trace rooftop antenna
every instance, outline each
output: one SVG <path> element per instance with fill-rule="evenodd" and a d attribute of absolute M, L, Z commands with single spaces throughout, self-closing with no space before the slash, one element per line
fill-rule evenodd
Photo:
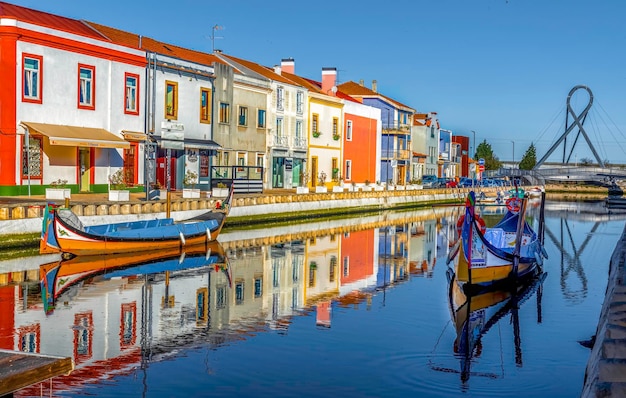
<path fill-rule="evenodd" d="M 212 42 L 212 53 L 216 52 L 215 51 L 215 47 L 214 42 L 217 37 L 217 39 L 221 39 L 224 38 L 220 36 L 216 36 L 215 33 L 218 30 L 223 30 L 224 28 L 225 27 L 215 24 L 217 25 L 212 26 L 212 33 L 210 37 L 210 38 Z"/>

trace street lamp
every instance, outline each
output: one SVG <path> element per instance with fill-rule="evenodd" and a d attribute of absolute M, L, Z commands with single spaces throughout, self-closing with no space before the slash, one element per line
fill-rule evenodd
<path fill-rule="evenodd" d="M 475 140 L 476 132 L 473 130 L 471 130 L 471 131 L 473 135 L 473 152 L 475 153 L 471 153 L 472 151 L 471 149 L 470 151 L 470 155 L 473 160 L 474 159 L 476 150 Z M 476 177 L 476 171 L 474 171 L 474 176 L 472 176 L 472 188 L 474 188 L 474 181 Z M 476 163 L 474 163 L 475 168 L 476 167 Z"/>
<path fill-rule="evenodd" d="M 473 133 L 473 148 L 474 152 L 476 151 L 475 138 L 476 132 L 473 130 L 470 131 Z M 475 154 L 472 154 L 471 151 L 472 153 L 471 149 L 470 152 L 471 157 L 474 158 Z"/>
<path fill-rule="evenodd" d="M 513 165 L 512 168 L 515 168 L 515 141 L 511 141 L 513 145 L 512 148 L 513 152 L 512 153 L 512 161 Z"/>

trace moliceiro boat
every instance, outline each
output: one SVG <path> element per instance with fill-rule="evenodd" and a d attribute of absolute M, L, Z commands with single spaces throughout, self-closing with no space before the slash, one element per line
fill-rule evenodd
<path fill-rule="evenodd" d="M 80 220 L 70 209 L 47 206 L 44 215 L 40 244 L 40 253 L 68 253 L 74 255 L 91 255 L 100 254 L 131 253 L 157 249 L 161 250 L 172 248 L 179 249 L 189 246 L 215 241 L 220 233 L 230 209 L 233 195 L 232 185 L 229 194 L 225 200 L 215 209 L 209 212 L 200 220 L 180 222 L 176 223 L 172 218 L 157 219 L 85 226 Z"/>
<path fill-rule="evenodd" d="M 457 224 L 458 238 L 452 246 L 448 257 L 447 264 L 453 263 L 457 281 L 466 292 L 476 292 L 487 289 L 492 289 L 508 284 L 515 283 L 535 274 L 543 262 L 543 258 L 547 257 L 542 243 L 543 227 L 543 205 L 545 194 L 542 198 L 542 204 L 539 224 L 540 232 L 534 231 L 525 218 L 528 199 L 527 195 L 522 198 L 514 196 L 507 200 L 507 211 L 500 221 L 493 227 L 487 228 L 484 221 L 475 211 L 475 195 L 473 191 L 468 194 L 465 205 L 465 213 L 460 218 Z"/>

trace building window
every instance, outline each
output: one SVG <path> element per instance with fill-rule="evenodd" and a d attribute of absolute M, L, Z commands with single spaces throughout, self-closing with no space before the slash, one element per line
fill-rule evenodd
<path fill-rule="evenodd" d="M 283 118 L 277 118 L 276 121 L 276 136 L 281 137 L 283 136 Z"/>
<path fill-rule="evenodd" d="M 238 124 L 240 126 L 247 126 L 248 122 L 248 108 L 246 107 L 241 106 L 239 107 Z"/>
<path fill-rule="evenodd" d="M 235 301 L 237 305 L 243 304 L 244 300 L 244 282 L 242 281 L 237 281 L 235 285 Z"/>
<path fill-rule="evenodd" d="M 221 309 L 225 307 L 226 303 L 226 287 L 224 286 L 218 286 L 216 290 L 216 307 L 217 309 Z"/>
<path fill-rule="evenodd" d="M 298 91 L 296 97 L 296 110 L 298 114 L 302 114 L 303 113 L 304 103 L 304 94 L 302 91 Z"/>
<path fill-rule="evenodd" d="M 262 277 L 256 277 L 254 280 L 254 297 L 257 298 L 262 297 L 263 291 L 263 283 L 262 285 L 263 280 Z"/>
<path fill-rule="evenodd" d="M 284 88 L 282 87 L 277 87 L 276 94 L 276 104 L 277 110 L 283 110 L 284 108 Z"/>
<path fill-rule="evenodd" d="M 348 120 L 346 124 L 346 132 L 345 137 L 346 135 L 346 141 L 352 141 L 352 131 L 353 125 L 352 120 Z"/>
<path fill-rule="evenodd" d="M 86 65 L 79 64 L 79 74 L 78 78 L 79 88 L 78 108 L 93 110 L 95 109 L 95 67 Z"/>
<path fill-rule="evenodd" d="M 29 134 L 29 139 L 30 145 L 26 146 L 26 141 L 24 138 L 24 145 L 22 149 L 22 178 L 28 178 L 30 173 L 30 178 L 38 179 L 42 179 L 42 141 L 41 137 L 35 137 Z"/>
<path fill-rule="evenodd" d="M 178 83 L 170 81 L 166 81 L 165 96 L 165 115 L 166 119 L 177 119 L 178 105 Z"/>
<path fill-rule="evenodd" d="M 315 133 L 318 132 L 319 132 L 319 115 L 317 114 L 313 114 L 312 117 L 311 127 L 311 131 Z"/>
<path fill-rule="evenodd" d="M 351 169 L 352 161 L 350 160 L 346 160 L 345 163 L 345 180 L 351 180 Z"/>
<path fill-rule="evenodd" d="M 335 256 L 331 256 L 330 260 L 329 273 L 329 282 L 335 282 L 336 275 L 337 261 L 337 257 Z M 334 234 L 333 237 L 335 236 Z"/>
<path fill-rule="evenodd" d="M 43 74 L 42 70 L 43 66 L 43 61 L 41 56 L 27 54 L 23 54 L 23 87 L 22 100 L 25 102 L 42 103 L 42 80 Z"/>
<path fill-rule="evenodd" d="M 333 137 L 337 137 L 339 133 L 338 129 L 338 125 L 339 123 L 338 118 L 333 118 L 332 125 L 332 133 Z"/>
<path fill-rule="evenodd" d="M 229 123 L 230 119 L 230 104 L 222 102 L 220 102 L 219 107 L 220 114 L 219 115 L 219 122 L 222 123 Z"/>
<path fill-rule="evenodd" d="M 207 149 L 201 149 L 199 152 L 199 159 L 200 163 L 199 172 L 199 177 L 208 177 L 209 175 L 209 150 Z"/>
<path fill-rule="evenodd" d="M 344 277 L 348 277 L 349 275 L 349 257 L 345 256 L 343 260 L 343 275 Z"/>
<path fill-rule="evenodd" d="M 246 166 L 246 153 L 244 152 L 237 152 L 236 157 L 237 155 L 237 165 L 242 166 Z"/>
<path fill-rule="evenodd" d="M 138 115 L 139 113 L 139 75 L 127 73 L 125 73 L 125 114 Z"/>
<path fill-rule="evenodd" d="M 200 123 L 211 123 L 211 90 L 206 88 L 201 88 L 200 109 Z"/>
<path fill-rule="evenodd" d="M 257 128 L 265 128 L 266 126 L 266 112 L 264 109 L 260 109 L 258 110 L 257 121 Z"/>

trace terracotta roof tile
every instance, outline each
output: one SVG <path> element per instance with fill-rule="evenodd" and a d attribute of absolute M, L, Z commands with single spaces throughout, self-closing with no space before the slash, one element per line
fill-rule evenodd
<path fill-rule="evenodd" d="M 338 88 L 347 94 L 354 97 L 370 98 L 375 97 L 379 97 L 392 104 L 400 108 L 412 109 L 412 108 L 398 101 L 388 97 L 384 95 L 379 92 L 374 91 L 366 87 L 352 81 L 351 81 L 340 84 Z"/>
<path fill-rule="evenodd" d="M 82 21 L 52 14 L 15 5 L 3 2 L 0 2 L 0 16 L 8 18 L 14 18 L 21 21 L 38 25 L 71 33 L 102 40 L 107 40 L 105 38 Z"/>
<path fill-rule="evenodd" d="M 86 22 L 107 37 L 114 43 L 133 48 L 139 49 L 173 57 L 203 65 L 211 65 L 215 62 L 224 64 L 224 62 L 212 54 L 197 51 L 158 41 L 153 39 L 95 23 L 93 22 Z"/>

